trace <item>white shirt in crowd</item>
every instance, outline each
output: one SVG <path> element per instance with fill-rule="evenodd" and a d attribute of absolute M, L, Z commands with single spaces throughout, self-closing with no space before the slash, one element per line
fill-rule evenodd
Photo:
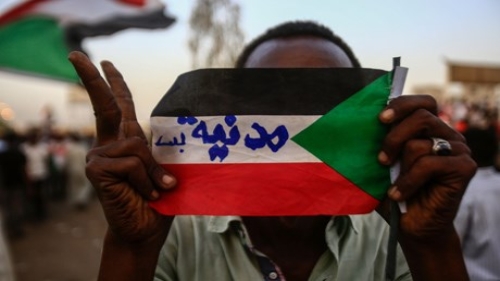
<path fill-rule="evenodd" d="M 500 280 L 500 173 L 496 172 L 492 167 L 483 167 L 478 169 L 477 173 L 471 181 L 464 195 L 456 218 L 454 222 L 462 243 L 464 257 L 469 275 L 471 280 Z"/>
<path fill-rule="evenodd" d="M 48 175 L 48 166 L 47 162 L 49 154 L 48 148 L 46 144 L 40 142 L 35 144 L 23 143 L 21 147 L 25 154 L 27 158 L 27 172 L 29 177 L 34 180 L 46 179 Z"/>

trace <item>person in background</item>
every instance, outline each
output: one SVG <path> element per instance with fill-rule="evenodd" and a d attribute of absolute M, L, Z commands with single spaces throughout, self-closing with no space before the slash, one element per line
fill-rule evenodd
<path fill-rule="evenodd" d="M 67 199 L 67 153 L 66 132 L 59 129 L 55 129 L 50 133 L 50 138 L 48 143 L 49 155 L 49 182 L 51 197 L 57 201 L 63 200 Z"/>
<path fill-rule="evenodd" d="M 463 133 L 472 152 L 472 156 L 479 168 L 476 174 L 472 179 L 466 191 L 454 222 L 456 228 L 461 241 L 466 266 L 471 280 L 500 280 L 500 173 L 494 169 L 496 156 L 498 152 L 498 141 L 495 130 L 488 126 L 484 127 L 472 126 Z"/>
<path fill-rule="evenodd" d="M 84 144 L 80 135 L 76 132 L 72 132 L 68 136 L 67 142 L 66 167 L 68 181 L 67 182 L 69 194 L 69 203 L 77 209 L 85 209 L 89 202 L 92 192 L 92 188 L 85 175 L 86 154 L 88 149 L 86 145 Z"/>
<path fill-rule="evenodd" d="M 49 174 L 48 167 L 49 150 L 46 144 L 40 141 L 40 134 L 38 128 L 32 128 L 27 133 L 25 142 L 20 145 L 27 158 L 27 172 L 29 185 L 27 193 L 30 217 L 36 221 L 41 221 L 45 220 L 47 216 L 46 195 L 47 182 Z"/>
<path fill-rule="evenodd" d="M 5 229 L 9 238 L 13 238 L 20 237 L 24 235 L 23 225 L 25 213 L 25 197 L 28 180 L 26 172 L 27 159 L 24 153 L 20 148 L 20 137 L 13 131 L 8 131 L 3 137 L 7 145 L 6 149 L 0 153 L 0 201 L 5 221 Z"/>
<path fill-rule="evenodd" d="M 406 201 L 408 211 L 400 217 L 399 240 L 404 256 L 398 255 L 396 280 L 468 280 L 457 233 L 452 223 L 461 198 L 476 168 L 462 135 L 438 119 L 436 101 L 429 96 L 402 96 L 393 100 L 380 114 L 379 120 L 392 128 L 380 146 L 379 163 L 389 166 L 399 159 L 403 162 L 400 176 L 388 193 L 388 199 L 379 207 L 380 214 L 374 213 L 364 216 L 243 217 L 162 216 L 149 207 L 148 202 L 159 198 L 159 192 L 167 192 L 175 187 L 177 180 L 156 162 L 150 152 L 142 130 L 137 122 L 132 97 L 121 75 L 110 62 L 101 62 L 106 80 L 83 53 L 73 52 L 69 57 L 87 89 L 95 112 L 97 135 L 95 144 L 88 154 L 87 174 L 97 192 L 109 226 L 105 237 L 98 280 L 289 280 L 385 280 L 384 271 L 388 225 L 381 217 L 387 218 L 389 211 L 385 208 L 389 200 Z M 360 67 L 359 63 L 346 43 L 327 28 L 315 22 L 288 22 L 273 28 L 247 46 L 237 62 L 244 68 L 297 68 Z M 444 143 L 451 146 L 451 155 L 437 155 L 430 138 L 442 138 Z"/>
<path fill-rule="evenodd" d="M 3 176 L 11 171 L 6 172 L 8 168 L 6 163 L 13 159 L 12 165 L 19 168 L 18 164 L 25 161 L 22 160 L 23 156 L 19 156 L 18 149 L 15 151 L 8 151 L 17 147 L 16 141 L 17 137 L 15 132 L 7 131 L 0 140 L 0 281 L 14 281 L 15 279 L 7 236 L 13 237 L 11 236 L 18 237 L 23 235 L 23 229 L 18 226 L 22 221 L 14 221 L 14 225 L 13 227 L 9 221 L 18 216 L 14 213 L 19 210 L 18 205 L 10 203 L 19 202 L 18 194 L 13 195 L 15 198 L 11 202 L 12 190 L 8 187 L 8 182 L 13 178 L 8 175 Z M 13 139 L 14 146 L 11 145 Z M 16 187 L 20 187 L 17 183 Z"/>

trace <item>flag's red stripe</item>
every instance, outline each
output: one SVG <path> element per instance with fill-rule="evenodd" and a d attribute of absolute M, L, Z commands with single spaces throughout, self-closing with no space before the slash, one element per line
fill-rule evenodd
<path fill-rule="evenodd" d="M 378 201 L 357 187 L 323 163 L 240 163 L 238 164 L 164 164 L 164 168 L 172 173 L 179 181 L 177 189 L 163 193 L 161 199 L 152 203 L 152 207 L 161 213 L 167 215 L 226 215 L 259 216 L 310 215 L 331 215 L 368 213 L 377 206 Z"/>
<path fill-rule="evenodd" d="M 38 5 L 44 2 L 51 1 L 49 0 L 30 0 L 32 1 L 25 2 L 16 6 L 1 16 L 0 17 L 0 25 L 16 20 L 17 18 L 22 16 L 30 10 L 34 8 Z"/>

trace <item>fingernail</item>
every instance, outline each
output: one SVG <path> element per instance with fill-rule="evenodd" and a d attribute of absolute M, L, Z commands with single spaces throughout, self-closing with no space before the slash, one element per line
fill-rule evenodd
<path fill-rule="evenodd" d="M 158 191 L 154 190 L 153 190 L 150 195 L 153 200 L 154 200 L 158 199 L 160 195 Z"/>
<path fill-rule="evenodd" d="M 173 185 L 175 182 L 175 178 L 172 178 L 174 177 L 168 175 L 164 175 L 162 178 L 162 182 L 167 186 L 169 187 Z"/>
<path fill-rule="evenodd" d="M 401 196 L 401 194 L 397 187 L 398 186 L 394 186 L 390 188 L 388 192 L 389 198 L 390 196 L 393 200 L 397 201 L 400 200 Z"/>
<path fill-rule="evenodd" d="M 381 151 L 378 155 L 378 159 L 380 163 L 385 164 L 390 164 L 389 158 L 388 158 L 387 154 L 383 151 Z"/>
<path fill-rule="evenodd" d="M 386 109 L 388 110 L 384 110 L 381 114 L 381 119 L 386 122 L 391 122 L 393 119 L 395 115 L 395 113 L 393 109 Z"/>

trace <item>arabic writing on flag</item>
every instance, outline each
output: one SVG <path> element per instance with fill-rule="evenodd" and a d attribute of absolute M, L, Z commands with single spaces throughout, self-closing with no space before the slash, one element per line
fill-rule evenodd
<path fill-rule="evenodd" d="M 162 214 L 274 216 L 281 215 L 331 215 L 368 213 L 373 210 L 384 196 L 390 184 L 389 168 L 379 164 L 377 158 L 381 142 L 388 129 L 378 121 L 378 115 L 387 103 L 391 87 L 391 73 L 379 69 L 221 69 L 199 70 L 181 75 L 153 111 L 151 118 L 153 156 L 178 179 L 178 187 L 171 192 L 164 193 L 160 199 L 151 205 Z"/>
<path fill-rule="evenodd" d="M 0 16 L 0 68 L 12 71 L 77 83 L 79 78 L 67 58 L 69 52 L 75 50 L 83 51 L 81 44 L 84 38 L 111 34 L 129 28 L 143 28 L 148 29 L 165 28 L 171 25 L 176 19 L 165 14 L 165 6 L 158 0 L 30 0 L 21 3 Z"/>

